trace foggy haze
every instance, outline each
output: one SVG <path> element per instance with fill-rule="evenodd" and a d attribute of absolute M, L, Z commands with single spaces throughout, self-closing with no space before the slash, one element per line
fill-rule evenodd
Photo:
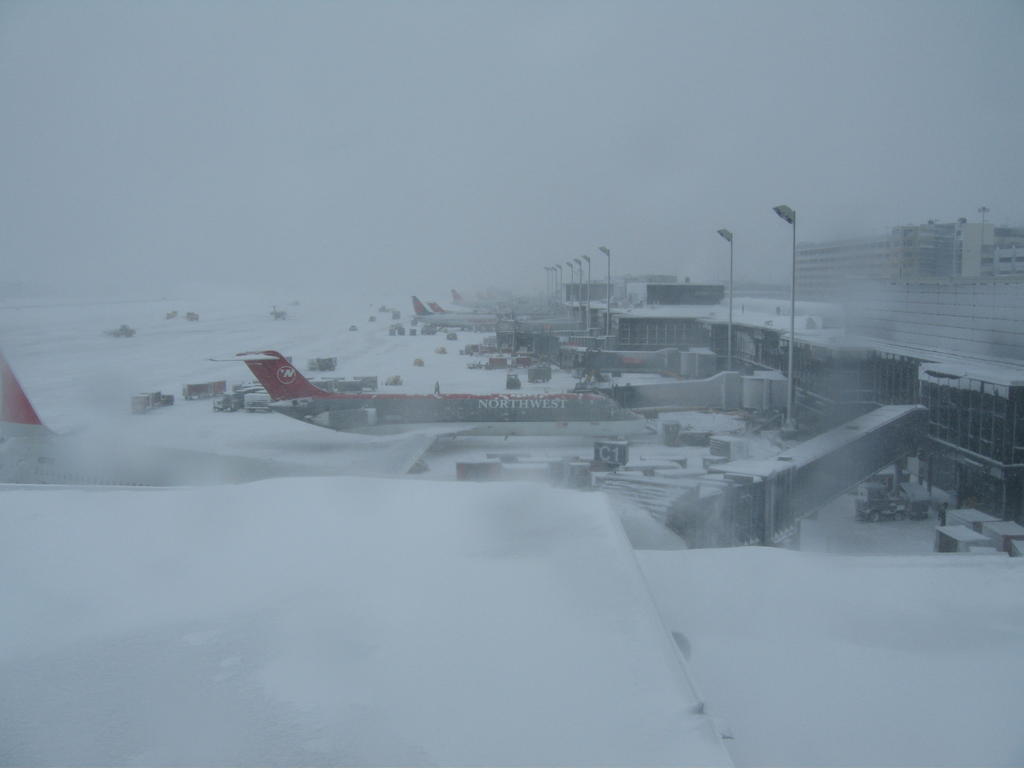
<path fill-rule="evenodd" d="M 626 1 L 7 0 L 0 3 L 0 207 L 0 617 L 0 765 L 1024 765 L 1017 714 L 1024 699 L 1024 445 L 1024 230 L 999 240 L 989 227 L 918 228 L 911 246 L 875 243 L 813 255 L 789 305 L 792 229 L 771 208 L 792 206 L 799 242 L 886 234 L 893 226 L 963 218 L 1024 227 L 1023 1 Z M 587 254 L 602 281 L 610 248 L 613 274 L 674 274 L 697 283 L 728 281 L 731 243 L 738 288 L 624 279 L 600 298 L 546 290 L 547 268 Z M 861 289 L 883 265 L 925 278 Z"/>
<path fill-rule="evenodd" d="M 786 283 L 791 232 L 770 210 L 781 202 L 797 209 L 800 240 L 884 232 L 894 224 L 969 216 L 986 204 L 995 223 L 1020 223 L 1024 206 L 1019 139 L 1024 109 L 1018 96 L 1024 9 L 1019 2 L 532 3 L 78 2 L 7 2 L 0 6 L 0 102 L 5 106 L 0 199 L 7 216 L 0 234 L 7 283 L 62 283 L 106 291 L 228 285 L 330 290 L 396 281 L 426 292 L 497 285 L 543 290 L 545 266 L 589 252 L 603 277 L 598 244 L 612 248 L 615 272 L 668 272 L 699 279 L 726 279 L 726 251 L 714 230 L 726 225 L 736 233 L 736 278 Z"/>

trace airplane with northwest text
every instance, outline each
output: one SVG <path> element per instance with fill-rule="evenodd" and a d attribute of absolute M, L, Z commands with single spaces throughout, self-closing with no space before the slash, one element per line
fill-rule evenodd
<path fill-rule="evenodd" d="M 602 395 L 590 393 L 532 394 L 412 394 L 334 393 L 325 391 L 312 384 L 279 351 L 241 352 L 238 357 L 243 360 L 271 397 L 271 410 L 314 425 L 341 431 L 368 434 L 387 434 L 414 431 L 437 425 L 444 427 L 439 433 L 455 435 L 566 435 L 619 436 L 652 432 L 646 419 Z"/>

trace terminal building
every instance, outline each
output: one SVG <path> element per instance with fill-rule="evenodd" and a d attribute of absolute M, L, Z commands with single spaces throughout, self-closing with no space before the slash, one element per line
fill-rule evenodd
<path fill-rule="evenodd" d="M 627 275 L 616 278 L 611 284 L 612 301 L 620 306 L 718 304 L 724 297 L 724 286 L 717 284 L 694 284 L 686 277 L 681 283 L 675 275 Z M 562 285 L 562 301 L 569 307 L 575 309 L 589 300 L 591 304 L 608 303 L 608 282 L 592 281 L 588 282 L 569 282 Z"/>
<path fill-rule="evenodd" d="M 818 434 L 885 405 L 923 405 L 927 410 L 927 437 L 915 456 L 921 478 L 952 495 L 959 506 L 979 508 L 1001 518 L 1024 522 L 1024 276 L 877 280 L 848 304 L 797 302 L 793 373 L 795 417 L 806 435 Z M 612 306 L 610 319 L 605 306 L 591 306 L 591 335 L 546 339 L 546 353 L 566 364 L 586 360 L 585 346 L 640 353 L 670 348 L 690 353 L 679 359 L 712 357 L 712 371 L 700 364 L 678 372 L 679 377 L 705 378 L 714 370 L 775 375 L 788 373 L 789 300 L 735 297 L 733 305 L 732 359 L 730 364 L 727 304 L 646 304 L 638 307 Z M 924 254 L 923 235 L 918 232 L 915 248 Z M 636 401 L 638 391 L 630 387 L 626 395 Z M 805 287 L 798 282 L 798 297 Z"/>

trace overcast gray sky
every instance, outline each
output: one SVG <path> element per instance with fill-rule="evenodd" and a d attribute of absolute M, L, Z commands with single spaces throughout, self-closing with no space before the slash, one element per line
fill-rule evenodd
<path fill-rule="evenodd" d="M 798 209 L 800 240 L 883 231 L 894 224 L 968 216 L 985 204 L 996 222 L 1024 224 L 1024 2 L 955 2 L 253 2 L 33 1 L 0 3 L 0 180 L 2 281 L 60 278 L 99 284 L 267 280 L 289 285 L 362 285 L 393 279 L 400 291 L 497 286 L 543 289 L 543 267 L 609 245 L 616 271 L 671 271 L 700 280 L 726 278 L 727 247 L 714 232 L 725 225 L 736 233 L 737 276 L 787 282 L 791 231 L 770 210 L 780 202 Z"/>

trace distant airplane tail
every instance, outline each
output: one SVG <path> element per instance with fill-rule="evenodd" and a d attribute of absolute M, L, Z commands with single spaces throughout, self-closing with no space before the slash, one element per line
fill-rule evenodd
<path fill-rule="evenodd" d="M 452 302 L 459 305 L 463 305 L 465 303 L 463 298 L 459 292 L 455 289 L 451 289 Z"/>
<path fill-rule="evenodd" d="M 432 314 L 416 296 L 412 296 L 412 300 L 414 311 L 417 316 L 428 316 Z"/>
<path fill-rule="evenodd" d="M 236 356 L 241 357 L 251 371 L 273 400 L 283 400 L 310 397 L 322 397 L 329 394 L 310 383 L 279 351 L 269 351 L 240 353 Z"/>
<path fill-rule="evenodd" d="M 4 356 L 0 352 L 0 431 L 10 434 L 50 433 L 40 419 Z"/>
<path fill-rule="evenodd" d="M 438 303 L 434 302 L 428 302 L 428 305 L 431 311 L 435 313 L 442 314 L 446 313 L 448 311 L 441 307 Z"/>

